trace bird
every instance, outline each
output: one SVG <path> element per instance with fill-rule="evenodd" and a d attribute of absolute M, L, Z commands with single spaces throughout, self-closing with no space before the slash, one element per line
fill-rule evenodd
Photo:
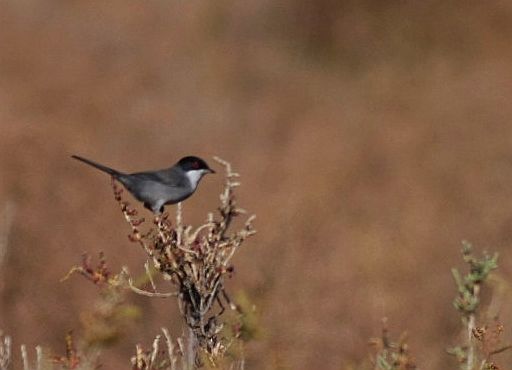
<path fill-rule="evenodd" d="M 163 213 L 165 205 L 175 204 L 189 198 L 195 191 L 200 181 L 204 175 L 216 173 L 204 160 L 196 156 L 187 156 L 180 159 L 177 163 L 170 167 L 161 170 L 132 173 L 124 173 L 80 156 L 72 154 L 72 158 L 87 164 L 110 175 L 119 182 L 138 200 L 143 203 L 144 207 L 158 215 Z"/>

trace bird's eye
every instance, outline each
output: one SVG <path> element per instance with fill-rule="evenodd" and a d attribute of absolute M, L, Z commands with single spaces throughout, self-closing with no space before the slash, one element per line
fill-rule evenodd
<path fill-rule="evenodd" d="M 192 164 L 192 168 L 195 169 L 199 169 L 200 166 L 198 161 L 194 161 Z"/>

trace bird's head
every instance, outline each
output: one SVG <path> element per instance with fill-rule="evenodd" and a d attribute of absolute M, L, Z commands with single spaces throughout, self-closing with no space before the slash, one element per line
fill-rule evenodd
<path fill-rule="evenodd" d="M 188 156 L 184 157 L 178 161 L 177 166 L 183 170 L 190 181 L 193 187 L 196 187 L 200 179 L 206 174 L 215 173 L 208 165 L 204 160 L 198 157 L 194 156 Z"/>

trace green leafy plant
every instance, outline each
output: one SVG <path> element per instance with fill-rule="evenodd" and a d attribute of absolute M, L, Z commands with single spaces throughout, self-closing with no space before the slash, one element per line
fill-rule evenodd
<path fill-rule="evenodd" d="M 467 265 L 467 272 L 463 275 L 455 267 L 452 272 L 458 291 L 453 303 L 455 309 L 459 312 L 465 333 L 465 343 L 448 349 L 448 352 L 456 358 L 460 365 L 460 370 L 475 370 L 500 369 L 493 357 L 498 354 L 512 347 L 501 344 L 501 336 L 503 332 L 503 325 L 498 322 L 496 317 L 492 328 L 486 323 L 480 324 L 479 320 L 481 304 L 481 291 L 491 272 L 497 268 L 498 254 L 490 255 L 486 252 L 479 258 L 474 255 L 472 244 L 463 241 L 462 255 L 464 261 Z"/>

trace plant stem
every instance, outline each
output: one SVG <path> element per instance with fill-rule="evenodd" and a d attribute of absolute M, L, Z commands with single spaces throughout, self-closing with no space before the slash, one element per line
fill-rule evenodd
<path fill-rule="evenodd" d="M 473 312 L 468 316 L 467 332 L 468 338 L 467 336 L 468 343 L 467 341 L 468 346 L 467 359 L 467 370 L 473 370 L 475 360 L 474 349 L 473 331 L 475 328 L 475 324 L 476 320 L 475 316 L 475 312 Z M 473 297 L 478 298 L 479 295 L 480 285 L 481 284 L 475 283 L 472 290 Z"/>
<path fill-rule="evenodd" d="M 196 368 L 197 345 L 196 341 L 196 337 L 193 330 L 189 328 L 188 327 L 189 335 L 187 346 L 187 368 L 191 370 Z"/>

